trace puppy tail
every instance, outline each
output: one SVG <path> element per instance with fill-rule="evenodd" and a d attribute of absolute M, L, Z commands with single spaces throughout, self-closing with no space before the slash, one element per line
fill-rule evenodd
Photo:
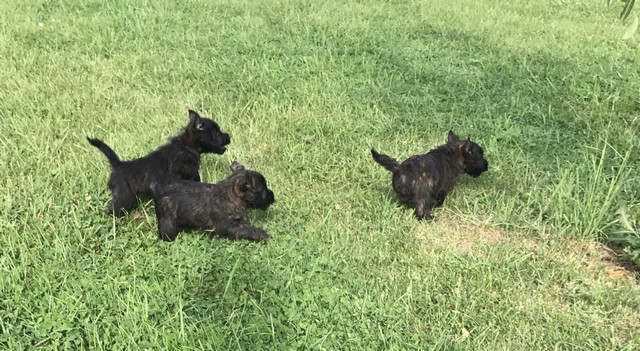
<path fill-rule="evenodd" d="M 383 154 L 379 154 L 376 150 L 372 148 L 371 151 L 372 156 L 376 162 L 383 166 L 386 169 L 391 172 L 395 171 L 398 168 L 399 164 L 396 160 L 388 156 Z"/>
<path fill-rule="evenodd" d="M 102 141 L 98 139 L 88 138 L 87 136 L 87 139 L 91 145 L 92 145 L 99 149 L 108 159 L 112 167 L 118 166 L 121 162 L 121 161 L 113 149 L 112 149 Z"/>

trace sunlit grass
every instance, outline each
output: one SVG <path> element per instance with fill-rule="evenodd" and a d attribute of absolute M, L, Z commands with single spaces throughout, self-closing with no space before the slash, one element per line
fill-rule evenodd
<path fill-rule="evenodd" d="M 345 2 L 281 1 L 73 1 L 30 1 L 0 3 L 0 294 L 0 347 L 8 349 L 241 349 L 524 350 L 567 349 L 634 350 L 640 348 L 640 289 L 631 273 L 615 280 L 607 272 L 600 240 L 623 203 L 636 209 L 640 187 L 637 39 L 619 40 L 624 28 L 603 4 L 566 1 L 437 1 Z M 278 200 L 267 212 L 250 212 L 249 220 L 273 235 L 267 244 L 232 242 L 187 232 L 172 244 L 157 241 L 153 204 L 144 200 L 135 215 L 120 219 L 106 216 L 108 161 L 85 141 L 86 136 L 101 137 L 125 159 L 142 156 L 163 143 L 185 125 L 189 107 L 215 119 L 233 138 L 225 156 L 205 155 L 200 173 L 204 181 L 215 182 L 227 176 L 229 164 L 235 159 L 265 175 Z M 395 198 L 388 173 L 370 158 L 371 146 L 402 159 L 444 143 L 449 128 L 482 144 L 491 170 L 478 179 L 462 177 L 433 222 L 419 222 Z"/>

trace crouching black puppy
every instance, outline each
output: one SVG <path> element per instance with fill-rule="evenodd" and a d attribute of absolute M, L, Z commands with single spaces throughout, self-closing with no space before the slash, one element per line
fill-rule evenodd
<path fill-rule="evenodd" d="M 477 177 L 488 170 L 488 162 L 483 156 L 483 149 L 477 144 L 469 140 L 461 140 L 450 130 L 447 143 L 436 148 L 423 155 L 412 156 L 400 164 L 394 159 L 386 155 L 380 154 L 373 149 L 371 151 L 374 160 L 393 174 L 392 179 L 393 187 L 401 202 L 415 208 L 415 215 L 420 219 L 432 219 L 431 211 L 433 207 L 442 205 L 446 196 L 454 186 L 459 175 L 465 173 L 473 177 Z"/>
<path fill-rule="evenodd" d="M 224 180 L 215 184 L 202 183 L 190 181 L 180 181 L 170 184 L 162 185 L 154 182 L 151 187 L 155 203 L 155 209 L 158 222 L 159 238 L 165 241 L 173 241 L 181 230 L 191 228 L 215 229 L 215 235 L 232 239 L 243 239 L 255 241 L 267 240 L 269 236 L 266 231 L 245 224 L 243 220 L 245 210 L 250 207 L 265 210 L 275 201 L 273 192 L 268 188 L 265 178 L 258 172 L 246 169 L 240 164 L 234 161 L 230 167 L 232 172 L 231 176 Z"/>
<path fill-rule="evenodd" d="M 200 180 L 199 172 L 200 154 L 205 153 L 223 154 L 226 150 L 226 146 L 231 142 L 228 134 L 221 131 L 219 127 L 213 120 L 201 117 L 195 112 L 189 109 L 189 121 L 183 132 L 172 138 L 169 143 L 161 147 L 144 157 L 128 161 L 122 161 L 113 150 L 102 141 L 98 139 L 87 138 L 90 143 L 104 153 L 110 162 L 112 169 L 108 185 L 112 195 L 112 200 L 106 212 L 119 216 L 132 209 L 136 206 L 136 195 L 151 197 L 150 186 L 151 182 L 168 183 L 184 179 L 196 181 Z"/>

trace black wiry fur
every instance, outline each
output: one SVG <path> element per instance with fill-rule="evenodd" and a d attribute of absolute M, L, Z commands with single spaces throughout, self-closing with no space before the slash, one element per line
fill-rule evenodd
<path fill-rule="evenodd" d="M 459 175 L 465 173 L 473 177 L 477 177 L 488 170 L 488 163 L 483 156 L 483 149 L 475 143 L 469 140 L 460 140 L 453 132 L 449 131 L 447 143 L 436 148 L 423 155 L 412 156 L 400 164 L 394 159 L 386 155 L 380 154 L 371 148 L 371 153 L 375 161 L 393 173 L 392 178 L 393 187 L 401 202 L 415 208 L 415 215 L 420 219 L 432 219 L 431 211 L 433 207 L 442 205 L 446 196 L 454 186 Z"/>
<path fill-rule="evenodd" d="M 232 239 L 243 239 L 255 241 L 261 241 L 269 238 L 267 232 L 244 223 L 244 212 L 249 208 L 255 208 L 266 210 L 275 200 L 273 192 L 268 188 L 265 178 L 258 172 L 246 169 L 240 164 L 234 161 L 231 167 L 232 175 L 226 179 L 215 184 L 202 183 L 185 180 L 163 185 L 155 183 L 151 186 L 155 203 L 155 209 L 158 222 L 159 238 L 165 241 L 173 241 L 181 230 L 192 228 L 215 229 L 215 235 Z"/>
<path fill-rule="evenodd" d="M 226 150 L 226 146 L 231 142 L 228 134 L 221 131 L 218 125 L 210 119 L 200 117 L 196 112 L 189 110 L 189 121 L 182 133 L 172 138 L 169 143 L 157 149 L 144 157 L 123 162 L 112 149 L 102 141 L 98 139 L 87 138 L 90 143 L 104 153 L 111 165 L 112 171 L 108 182 L 108 186 L 112 194 L 112 200 L 107 211 L 119 217 L 136 206 L 136 195 L 151 197 L 150 185 L 152 182 L 163 183 L 169 183 L 179 180 L 186 179 L 196 181 L 200 180 L 199 172 L 200 154 L 205 153 L 223 154 Z"/>

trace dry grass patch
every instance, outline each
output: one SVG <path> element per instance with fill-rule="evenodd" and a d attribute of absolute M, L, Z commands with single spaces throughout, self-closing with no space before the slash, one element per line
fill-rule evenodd
<path fill-rule="evenodd" d="M 499 247 L 505 247 L 510 250 L 542 255 L 562 265 L 578 264 L 591 274 L 592 278 L 603 276 L 613 279 L 627 278 L 636 280 L 640 278 L 638 270 L 630 263 L 620 259 L 621 254 L 615 250 L 601 243 L 596 242 L 554 237 L 548 234 L 531 234 L 521 231 L 508 232 L 503 228 L 480 222 L 470 222 L 458 214 L 441 212 L 437 219 L 431 223 L 417 223 L 415 229 L 418 239 L 423 246 L 423 252 L 430 254 L 440 251 L 453 251 L 458 254 L 471 256 L 481 259 L 485 257 L 487 250 Z M 535 239 L 529 236 L 536 235 Z"/>
<path fill-rule="evenodd" d="M 460 216 L 452 213 L 447 213 L 441 212 L 436 219 L 431 223 L 425 224 L 421 223 L 417 224 L 415 230 L 419 240 L 427 251 L 440 250 L 452 250 L 461 254 L 482 254 L 485 248 L 491 247 L 511 241 L 508 234 L 501 228 L 481 223 L 472 223 Z M 519 240 L 521 244 L 528 245 L 530 249 L 535 249 L 536 243 L 532 240 Z"/>

